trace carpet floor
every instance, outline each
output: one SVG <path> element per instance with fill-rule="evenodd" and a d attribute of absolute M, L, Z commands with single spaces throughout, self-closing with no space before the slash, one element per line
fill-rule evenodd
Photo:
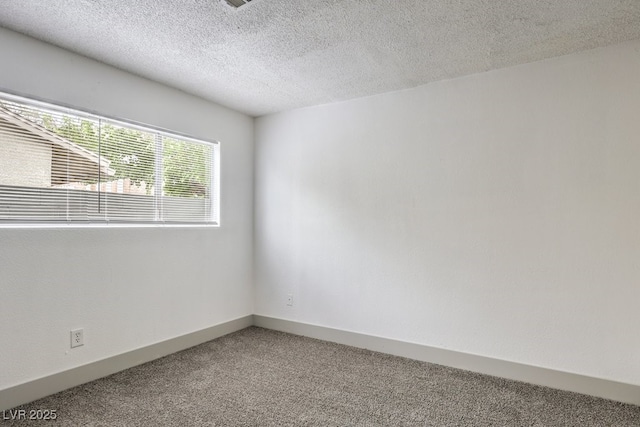
<path fill-rule="evenodd" d="M 489 376 L 255 327 L 251 327 L 192 348 L 59 393 L 18 408 L 28 410 L 56 409 L 56 421 L 3 420 L 7 425 L 24 426 L 60 425 L 69 426 L 583 426 L 640 426 L 640 407 Z"/>

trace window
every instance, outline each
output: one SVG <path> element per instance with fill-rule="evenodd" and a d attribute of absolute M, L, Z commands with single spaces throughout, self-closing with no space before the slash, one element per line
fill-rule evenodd
<path fill-rule="evenodd" d="M 195 139 L 150 128 L 38 102 L 6 94 L 0 94 L 0 224 L 109 224 L 218 224 L 219 208 L 219 144 Z"/>

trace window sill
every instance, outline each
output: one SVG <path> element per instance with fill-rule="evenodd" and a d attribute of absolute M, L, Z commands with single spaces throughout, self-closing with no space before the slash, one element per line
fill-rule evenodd
<path fill-rule="evenodd" d="M 132 224 L 116 223 L 92 223 L 88 224 L 70 223 L 62 223 L 58 224 L 48 223 L 18 223 L 14 224 L 0 224 L 0 229 L 75 229 L 126 228 L 220 228 L 219 223 L 205 224 L 201 224 L 151 223 Z"/>

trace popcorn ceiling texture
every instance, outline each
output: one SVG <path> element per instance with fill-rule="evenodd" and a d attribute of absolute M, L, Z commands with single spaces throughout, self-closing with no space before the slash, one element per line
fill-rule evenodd
<path fill-rule="evenodd" d="M 640 0 L 452 0 L 257 0 L 236 10 L 219 0 L 62 0 L 53 2 L 14 0 L 3 0 L 0 10 L 0 25 L 254 116 L 413 87 L 431 82 L 529 62 L 640 38 Z"/>

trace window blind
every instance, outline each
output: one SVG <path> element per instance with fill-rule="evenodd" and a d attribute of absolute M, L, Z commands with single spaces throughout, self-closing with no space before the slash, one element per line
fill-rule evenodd
<path fill-rule="evenodd" d="M 0 224 L 37 223 L 218 224 L 218 192 L 219 144 L 200 140 L 146 127 L 0 93 Z"/>

